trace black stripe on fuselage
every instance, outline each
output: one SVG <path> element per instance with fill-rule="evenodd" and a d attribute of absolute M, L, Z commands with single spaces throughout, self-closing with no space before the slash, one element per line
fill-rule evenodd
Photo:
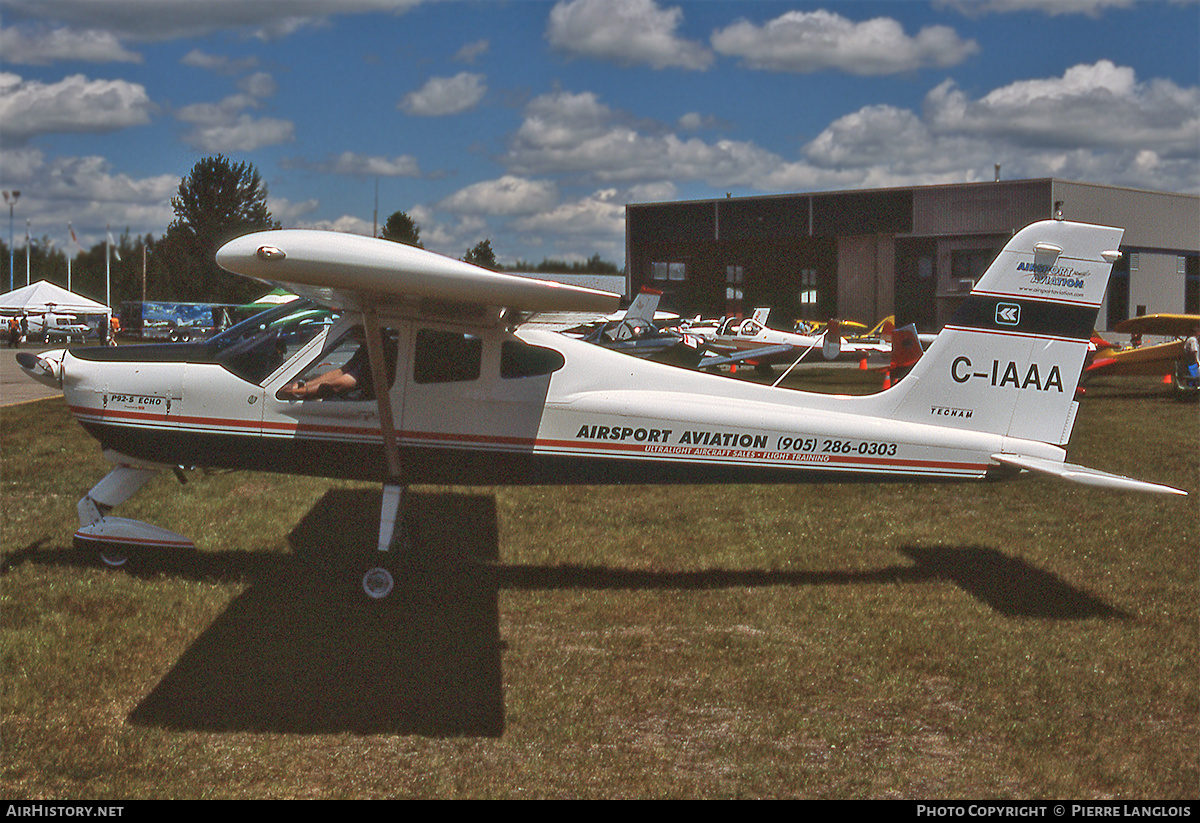
<path fill-rule="evenodd" d="M 1093 332 L 1099 309 L 1091 306 L 972 293 L 961 304 L 947 325 L 971 328 L 987 331 L 1017 332 L 1036 335 L 1089 340 Z"/>

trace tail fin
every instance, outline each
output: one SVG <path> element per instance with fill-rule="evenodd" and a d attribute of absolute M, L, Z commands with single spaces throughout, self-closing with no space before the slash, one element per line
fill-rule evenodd
<path fill-rule="evenodd" d="M 1068 442 L 1077 410 L 1075 392 L 1088 350 L 1089 341 L 1123 233 L 1121 229 L 1055 220 L 1034 223 L 1014 234 L 906 379 L 894 390 L 901 394 L 893 414 L 898 419 L 927 422 L 1059 445 Z"/>
<path fill-rule="evenodd" d="M 921 358 L 923 353 L 918 333 L 914 324 L 909 325 L 892 331 L 889 335 L 891 344 L 891 354 L 889 371 L 891 380 L 893 384 L 906 375 Z"/>
<path fill-rule="evenodd" d="M 633 300 L 625 313 L 625 319 L 641 319 L 653 324 L 654 316 L 662 296 L 661 292 L 644 288 Z"/>

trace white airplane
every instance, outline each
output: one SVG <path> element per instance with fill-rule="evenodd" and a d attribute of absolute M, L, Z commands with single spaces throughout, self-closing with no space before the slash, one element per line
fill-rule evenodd
<path fill-rule="evenodd" d="M 378 543 L 364 564 L 363 589 L 372 598 L 387 596 L 406 543 L 396 518 L 408 484 L 530 484 L 917 480 L 980 480 L 1032 471 L 1102 488 L 1185 494 L 1180 490 L 1065 463 L 1076 410 L 1075 390 L 1122 229 L 1046 220 L 1015 233 L 954 317 L 903 381 L 875 395 L 833 396 L 775 388 L 640 360 L 552 332 L 520 328 L 531 312 L 561 310 L 610 312 L 618 295 L 501 274 L 393 242 L 330 232 L 283 230 L 245 235 L 220 248 L 216 261 L 230 271 L 286 287 L 339 313 L 332 323 L 295 304 L 281 306 L 201 343 L 23 352 L 19 362 L 35 378 L 61 388 L 75 417 L 96 438 L 116 467 L 80 500 L 78 541 L 120 564 L 126 546 L 192 546 L 185 536 L 110 514 L 158 471 L 183 466 L 238 468 L 379 481 L 384 489 Z"/>
<path fill-rule="evenodd" d="M 714 351 L 743 360 L 751 359 L 760 371 L 769 373 L 772 365 L 792 364 L 816 348 L 825 360 L 834 360 L 843 354 L 857 357 L 877 353 L 878 345 L 860 349 L 843 337 L 838 320 L 831 320 L 823 330 L 809 334 L 772 329 L 766 325 L 771 311 L 768 307 L 760 307 L 755 310 L 750 318 L 741 319 L 734 317 L 725 320 L 712 332 L 704 332 L 705 341 Z"/>

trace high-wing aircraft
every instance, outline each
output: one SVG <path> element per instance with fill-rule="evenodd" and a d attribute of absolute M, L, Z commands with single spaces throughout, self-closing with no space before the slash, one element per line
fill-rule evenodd
<path fill-rule="evenodd" d="M 1140 335 L 1168 336 L 1180 338 L 1169 342 L 1126 348 L 1098 347 L 1092 362 L 1086 367 L 1085 378 L 1115 375 L 1146 375 L 1150 376 L 1177 375 L 1178 366 L 1184 356 L 1184 343 L 1183 338 L 1195 332 L 1200 323 L 1200 315 L 1176 314 L 1155 314 L 1126 319 L 1114 326 L 1113 331 L 1124 334 Z"/>
<path fill-rule="evenodd" d="M 613 311 L 618 296 L 494 272 L 389 241 L 321 231 L 282 230 L 245 235 L 220 248 L 216 261 L 228 270 L 287 288 L 338 313 L 331 322 L 287 304 L 200 343 L 21 353 L 26 372 L 63 390 L 69 408 L 117 466 L 79 502 L 78 542 L 99 547 L 191 545 L 183 536 L 110 514 L 157 471 L 181 465 L 252 469 L 379 481 L 384 489 L 378 544 L 364 565 L 363 588 L 370 597 L 387 596 L 406 540 L 396 521 L 402 494 L 409 484 L 527 484 L 866 481 L 895 478 L 969 481 L 1033 471 L 1103 488 L 1187 494 L 1181 490 L 1068 464 L 1065 451 L 1077 410 L 1074 392 L 1122 229 L 1048 220 L 1017 231 L 910 374 L 889 390 L 861 397 L 814 394 L 734 380 L 633 358 L 554 333 L 520 327 L 531 313 L 544 310 Z"/>

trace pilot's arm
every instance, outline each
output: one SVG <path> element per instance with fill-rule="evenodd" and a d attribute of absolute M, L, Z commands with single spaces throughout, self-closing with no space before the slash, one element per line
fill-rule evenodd
<path fill-rule="evenodd" d="M 357 377 L 340 369 L 335 369 L 308 380 L 299 379 L 286 385 L 280 390 L 281 394 L 297 399 L 343 393 L 357 387 Z"/>

